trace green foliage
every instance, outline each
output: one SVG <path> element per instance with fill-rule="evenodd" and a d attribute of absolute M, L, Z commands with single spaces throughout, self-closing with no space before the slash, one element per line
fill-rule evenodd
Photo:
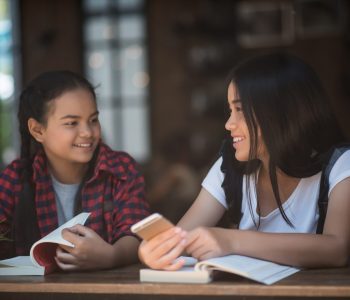
<path fill-rule="evenodd" d="M 1 162 L 3 152 L 6 147 L 6 146 L 10 145 L 11 141 L 11 115 L 9 112 L 9 105 L 7 102 L 3 101 L 0 100 L 0 160 Z"/>

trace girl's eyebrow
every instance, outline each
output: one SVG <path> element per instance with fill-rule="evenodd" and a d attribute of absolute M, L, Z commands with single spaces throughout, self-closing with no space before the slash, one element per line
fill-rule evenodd
<path fill-rule="evenodd" d="M 231 104 L 241 103 L 241 101 L 238 97 L 237 99 L 233 99 L 231 102 L 233 103 Z"/>
<path fill-rule="evenodd" d="M 66 115 L 62 117 L 61 116 L 60 120 L 69 119 L 77 119 L 82 117 L 78 115 Z M 99 114 L 99 111 L 97 111 L 93 113 L 88 117 L 90 118 L 95 116 Z"/>

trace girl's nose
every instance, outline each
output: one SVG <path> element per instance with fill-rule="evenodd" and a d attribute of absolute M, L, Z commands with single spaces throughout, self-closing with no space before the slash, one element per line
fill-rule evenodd
<path fill-rule="evenodd" d="M 232 129 L 236 128 L 236 122 L 233 117 L 232 115 L 232 113 L 226 122 L 225 125 L 225 129 L 229 131 L 234 130 Z"/>
<path fill-rule="evenodd" d="M 92 130 L 89 125 L 82 125 L 81 129 L 80 130 L 80 136 L 85 137 L 90 137 L 92 134 Z"/>

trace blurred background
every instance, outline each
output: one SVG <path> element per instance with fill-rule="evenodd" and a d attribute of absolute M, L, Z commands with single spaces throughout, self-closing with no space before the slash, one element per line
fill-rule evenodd
<path fill-rule="evenodd" d="M 212 163 L 217 158 L 221 142 L 225 134 L 227 75 L 232 67 L 239 61 L 251 55 L 274 51 L 287 51 L 301 57 L 315 68 L 327 89 L 340 124 L 346 135 L 350 138 L 350 36 L 349 23 L 350 1 L 343 0 L 95 0 L 0 0 L 0 170 L 18 155 L 19 143 L 16 118 L 17 98 L 22 87 L 41 72 L 56 69 L 67 69 L 80 73 L 89 79 L 96 87 L 104 139 L 112 148 L 129 152 L 140 164 L 146 178 L 148 198 L 154 209 L 162 212 L 175 222 L 194 199 L 200 188 L 200 183 Z"/>

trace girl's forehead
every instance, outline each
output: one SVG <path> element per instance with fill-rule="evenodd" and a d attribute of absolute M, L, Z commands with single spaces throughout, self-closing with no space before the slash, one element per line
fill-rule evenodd
<path fill-rule="evenodd" d="M 89 91 L 82 89 L 77 89 L 75 90 L 65 91 L 59 96 L 55 98 L 48 102 L 48 111 L 51 115 L 57 112 L 64 113 L 75 110 L 79 111 L 83 108 L 88 108 L 96 111 L 97 107 L 96 102 L 93 95 Z"/>
<path fill-rule="evenodd" d="M 238 100 L 239 98 L 238 91 L 235 84 L 231 82 L 228 87 L 228 93 L 227 97 L 229 102 L 231 102 L 235 100 Z"/>

